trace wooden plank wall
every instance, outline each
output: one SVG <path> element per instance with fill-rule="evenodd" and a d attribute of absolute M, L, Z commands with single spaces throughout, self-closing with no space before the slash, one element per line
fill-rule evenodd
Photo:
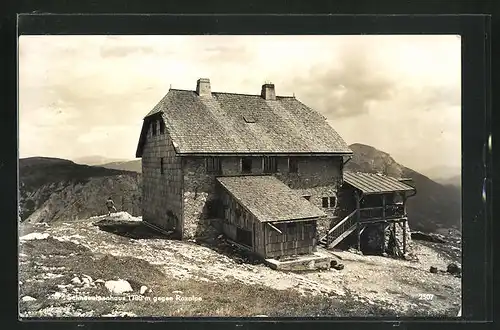
<path fill-rule="evenodd" d="M 243 229 L 252 231 L 252 235 L 253 251 L 260 256 L 266 258 L 271 257 L 286 256 L 311 253 L 315 251 L 316 245 L 316 220 L 306 221 L 299 221 L 291 223 L 275 223 L 274 225 L 284 233 L 282 235 L 265 223 L 261 222 L 257 219 L 228 194 L 225 191 L 222 195 L 222 199 L 225 210 L 225 220 L 223 226 L 223 232 L 231 239 L 236 240 L 236 232 L 238 227 Z"/>
<path fill-rule="evenodd" d="M 312 221 L 300 221 L 292 223 L 274 223 L 274 226 L 281 230 L 284 234 L 281 234 L 267 225 L 265 225 L 265 229 L 266 241 L 265 251 L 267 257 L 271 257 L 286 256 L 312 253 L 315 249 L 316 244 L 315 240 L 316 236 L 316 220 Z"/>

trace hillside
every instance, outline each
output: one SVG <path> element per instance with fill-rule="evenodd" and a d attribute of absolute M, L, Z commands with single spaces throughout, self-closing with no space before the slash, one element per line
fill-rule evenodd
<path fill-rule="evenodd" d="M 461 175 L 456 175 L 446 178 L 436 179 L 435 181 L 442 185 L 447 186 L 461 187 Z"/>
<path fill-rule="evenodd" d="M 111 196 L 114 200 L 118 209 L 125 210 L 134 215 L 140 215 L 141 178 L 137 173 L 132 172 L 78 164 L 68 160 L 54 158 L 35 157 L 31 158 L 20 159 L 19 164 L 20 188 L 20 215 L 21 221 L 38 222 L 47 222 L 86 218 L 91 216 L 105 213 L 105 200 Z"/>
<path fill-rule="evenodd" d="M 424 231 L 435 231 L 441 228 L 454 228 L 460 230 L 461 204 L 461 191 L 459 187 L 453 186 L 444 186 L 413 170 L 397 163 L 390 155 L 386 153 L 369 146 L 361 144 L 353 144 L 350 147 L 354 154 L 352 160 L 346 164 L 346 170 L 375 173 L 379 172 L 391 176 L 399 178 L 411 178 L 418 194 L 408 200 L 409 225 L 413 229 Z"/>

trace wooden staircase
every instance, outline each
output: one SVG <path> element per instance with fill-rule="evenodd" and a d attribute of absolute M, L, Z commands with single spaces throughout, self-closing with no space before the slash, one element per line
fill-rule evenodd
<path fill-rule="evenodd" d="M 338 244 L 354 231 L 357 227 L 356 217 L 355 217 L 357 209 L 348 215 L 327 232 L 328 233 L 319 240 L 319 244 L 320 244 L 328 248 L 332 248 Z"/>

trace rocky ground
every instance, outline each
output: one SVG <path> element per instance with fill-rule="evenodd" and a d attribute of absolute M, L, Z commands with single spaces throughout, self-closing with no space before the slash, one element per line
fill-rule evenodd
<path fill-rule="evenodd" d="M 344 269 L 296 273 L 275 271 L 259 262 L 241 254 L 221 237 L 211 242 L 184 242 L 161 237 L 151 231 L 136 218 L 124 213 L 117 213 L 112 220 L 120 220 L 123 224 L 112 230 L 102 230 L 94 224 L 106 217 L 97 217 L 69 223 L 37 224 L 22 224 L 20 229 L 19 280 L 20 317 L 110 316 L 325 316 L 455 316 L 460 308 L 461 294 L 461 279 L 445 272 L 432 273 L 428 270 L 432 266 L 444 271 L 451 261 L 457 261 L 426 243 L 414 242 L 413 249 L 419 261 L 408 261 L 379 256 L 364 256 L 346 251 L 323 251 L 344 265 Z"/>

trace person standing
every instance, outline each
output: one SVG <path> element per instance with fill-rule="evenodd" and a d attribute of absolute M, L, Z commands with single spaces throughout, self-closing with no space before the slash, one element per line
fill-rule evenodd
<path fill-rule="evenodd" d="M 112 212 L 116 212 L 117 211 L 113 201 L 111 197 L 110 196 L 106 202 L 106 204 L 108 211 L 108 216 L 110 216 Z"/>

